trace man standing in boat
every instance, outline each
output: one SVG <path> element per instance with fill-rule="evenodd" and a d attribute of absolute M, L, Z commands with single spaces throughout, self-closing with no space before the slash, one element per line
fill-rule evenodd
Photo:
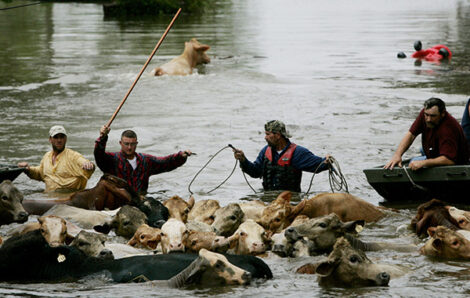
<path fill-rule="evenodd" d="M 302 171 L 314 172 L 317 173 L 328 169 L 329 155 L 324 158 L 318 157 L 304 147 L 291 143 L 289 139 L 291 136 L 286 130 L 285 124 L 278 120 L 273 120 L 265 123 L 265 139 L 267 144 L 260 152 L 257 158 L 253 163 L 247 160 L 242 150 L 234 149 L 234 158 L 240 161 L 240 166 L 243 171 L 254 178 L 263 178 L 263 187 L 265 191 L 274 190 L 288 190 L 297 192 L 301 191 L 301 183 Z"/>
<path fill-rule="evenodd" d="M 26 169 L 25 173 L 32 179 L 44 181 L 46 186 L 45 192 L 61 190 L 72 192 L 82 190 L 86 187 L 87 182 L 95 170 L 94 164 L 85 158 L 79 153 L 66 147 L 67 135 L 65 128 L 59 125 L 51 127 L 49 134 L 49 141 L 52 146 L 52 150 L 44 155 L 39 166 L 31 166 L 26 162 L 21 162 L 17 165 Z"/>
<path fill-rule="evenodd" d="M 122 151 L 113 153 L 105 151 L 110 128 L 105 125 L 100 130 L 100 135 L 95 143 L 94 154 L 97 165 L 104 173 L 114 175 L 127 181 L 134 191 L 141 194 L 145 194 L 147 192 L 150 176 L 161 173 L 171 171 L 182 165 L 186 162 L 188 156 L 192 154 L 190 150 L 183 151 L 163 157 L 158 157 L 147 154 L 136 153 L 137 143 L 137 136 L 135 132 L 131 130 L 125 130 L 122 134 L 119 143 Z"/>
<path fill-rule="evenodd" d="M 393 169 L 395 165 L 402 167 L 402 156 L 408 149 L 419 134 L 422 134 L 422 148 L 424 155 L 411 160 L 409 167 L 413 170 L 417 170 L 424 167 L 429 167 L 451 165 L 467 164 L 469 160 L 469 152 L 467 142 L 462 128 L 455 118 L 446 111 L 445 104 L 441 99 L 433 97 L 425 101 L 424 107 L 410 128 L 401 141 L 396 151 L 391 159 L 384 167 L 386 169 Z"/>

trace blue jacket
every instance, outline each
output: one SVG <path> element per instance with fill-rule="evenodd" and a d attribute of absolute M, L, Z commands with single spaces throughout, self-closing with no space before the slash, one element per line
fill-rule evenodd
<path fill-rule="evenodd" d="M 292 157 L 291 166 L 301 171 L 314 172 L 316 171 L 319 172 L 326 170 L 328 167 L 326 163 L 322 163 L 326 160 L 315 155 L 310 151 L 304 147 L 297 145 Z M 262 178 L 265 170 L 264 165 L 265 153 L 268 147 L 268 144 L 259 152 L 257 159 L 253 163 L 246 159 L 245 161 L 240 163 L 241 169 L 250 176 L 254 178 Z M 272 149 L 273 157 L 273 163 L 277 163 L 280 156 L 284 153 L 291 143 L 288 139 L 287 145 L 285 146 L 280 154 L 276 150 Z"/>

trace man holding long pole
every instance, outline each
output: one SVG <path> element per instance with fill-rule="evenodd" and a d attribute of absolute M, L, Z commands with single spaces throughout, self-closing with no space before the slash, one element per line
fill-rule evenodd
<path fill-rule="evenodd" d="M 174 154 L 162 157 L 158 157 L 151 155 L 136 152 L 137 144 L 137 136 L 135 132 L 131 130 L 125 130 L 121 135 L 121 139 L 119 142 L 122 151 L 113 153 L 105 151 L 110 128 L 105 125 L 100 130 L 100 137 L 96 140 L 94 151 L 95 160 L 99 168 L 105 173 L 109 173 L 125 180 L 133 190 L 140 194 L 145 194 L 148 190 L 149 176 L 174 170 L 185 163 L 187 158 L 191 154 L 190 150 L 181 151 Z"/>

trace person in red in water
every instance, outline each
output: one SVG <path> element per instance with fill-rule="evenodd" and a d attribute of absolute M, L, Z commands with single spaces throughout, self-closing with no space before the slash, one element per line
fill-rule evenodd
<path fill-rule="evenodd" d="M 412 58 L 423 59 L 430 62 L 439 62 L 443 60 L 450 60 L 452 56 L 452 53 L 448 47 L 444 45 L 436 45 L 430 48 L 423 50 L 421 41 L 417 40 L 414 44 L 415 51 L 411 56 Z M 399 52 L 397 55 L 398 58 L 406 58 L 406 56 L 403 52 Z"/>

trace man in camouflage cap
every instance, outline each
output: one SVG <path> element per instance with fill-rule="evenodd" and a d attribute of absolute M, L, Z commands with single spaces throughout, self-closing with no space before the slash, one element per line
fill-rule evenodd
<path fill-rule="evenodd" d="M 273 120 L 265 123 L 265 139 L 267 144 L 260 152 L 257 158 L 253 163 L 247 160 L 242 150 L 234 149 L 234 155 L 236 159 L 240 161 L 240 166 L 243 171 L 254 178 L 263 178 L 263 187 L 265 191 L 274 190 L 288 190 L 297 192 L 301 191 L 300 185 L 301 181 L 302 171 L 305 171 L 318 173 L 327 169 L 329 161 L 329 155 L 323 158 L 317 156 L 307 149 L 303 147 L 290 142 L 291 135 L 287 132 L 285 124 L 281 121 L 277 120 Z"/>

